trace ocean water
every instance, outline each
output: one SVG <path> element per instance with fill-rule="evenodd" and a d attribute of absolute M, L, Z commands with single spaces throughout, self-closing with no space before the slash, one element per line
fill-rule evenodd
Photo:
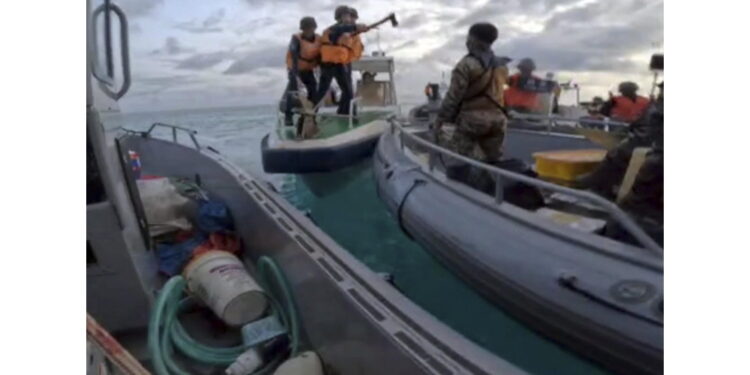
<path fill-rule="evenodd" d="M 310 212 L 314 221 L 335 240 L 374 271 L 393 274 L 396 287 L 410 299 L 460 333 L 490 351 L 533 374 L 606 374 L 603 370 L 540 336 L 511 318 L 486 301 L 447 270 L 418 245 L 402 233 L 398 225 L 377 197 L 370 160 L 335 173 L 300 176 L 288 175 L 267 175 L 262 171 L 260 141 L 276 125 L 276 115 L 273 106 L 266 107 L 189 110 L 163 112 L 104 115 L 105 127 L 109 129 L 120 127 L 136 130 L 146 130 L 153 122 L 163 122 L 197 130 L 199 143 L 214 147 L 243 169 L 275 185 L 285 198 L 299 209 Z M 156 136 L 171 137 L 171 133 L 163 129 Z M 179 138 L 181 142 L 190 142 L 183 133 Z"/>

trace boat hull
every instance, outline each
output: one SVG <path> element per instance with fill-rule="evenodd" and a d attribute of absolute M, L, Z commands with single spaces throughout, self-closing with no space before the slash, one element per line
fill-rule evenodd
<path fill-rule="evenodd" d="M 378 141 L 379 135 L 373 136 L 349 143 L 325 147 L 297 148 L 274 148 L 269 146 L 269 135 L 266 135 L 261 142 L 262 162 L 265 173 L 289 173 L 296 174 L 330 172 L 345 168 L 371 156 Z"/>
<path fill-rule="evenodd" d="M 284 271 L 291 287 L 301 319 L 303 345 L 316 351 L 327 367 L 341 374 L 430 374 L 443 373 L 518 374 L 522 372 L 459 335 L 414 304 L 334 242 L 311 221 L 266 185 L 238 168 L 217 152 L 205 148 L 198 150 L 170 142 L 135 135 L 126 137 L 121 141 L 123 152 L 134 151 L 139 154 L 144 174 L 189 178 L 228 206 L 244 246 L 244 261 L 250 270 L 260 256 L 271 256 Z"/>

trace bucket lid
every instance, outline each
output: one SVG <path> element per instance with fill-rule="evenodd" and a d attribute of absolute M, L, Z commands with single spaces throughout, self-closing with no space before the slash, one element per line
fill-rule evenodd
<path fill-rule="evenodd" d="M 191 259 L 188 263 L 184 268 L 182 275 L 187 279 L 189 274 L 199 265 L 206 261 L 217 258 L 229 256 L 236 259 L 237 261 L 241 262 L 239 258 L 232 253 L 228 251 L 222 250 L 209 250 Z"/>

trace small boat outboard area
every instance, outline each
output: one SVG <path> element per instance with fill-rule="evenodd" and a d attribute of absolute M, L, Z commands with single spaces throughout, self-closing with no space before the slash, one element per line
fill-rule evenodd
<path fill-rule="evenodd" d="M 637 94 L 637 84 L 621 82 L 618 95 L 583 103 L 578 84 L 561 82 L 552 74 L 536 77 L 533 59 L 496 56 L 491 48 L 498 30 L 484 21 L 470 26 L 466 44 L 469 53 L 457 61 L 453 76 L 440 83 L 425 82 L 425 104 L 403 108 L 397 97 L 397 59 L 379 50 L 365 55 L 361 34 L 378 27 L 396 27 L 399 23 L 394 13 L 372 24 L 359 24 L 357 10 L 343 5 L 335 8 L 336 23 L 317 33 L 315 18 L 303 17 L 286 53 L 289 83 L 272 111 L 277 115 L 247 147 L 259 151 L 263 173 L 244 170 L 230 154 L 198 137 L 199 127 L 155 122 L 136 127 L 107 128 L 92 93 L 117 101 L 130 90 L 130 61 L 113 55 L 109 20 L 102 30 L 94 26 L 98 16 L 118 17 L 122 56 L 128 56 L 127 13 L 108 0 L 88 12 L 87 115 L 87 364 L 89 373 L 157 374 L 298 375 L 349 374 L 526 374 L 530 370 L 488 348 L 487 340 L 467 336 L 461 324 L 444 321 L 420 299 L 412 299 L 391 273 L 414 265 L 396 264 L 373 270 L 368 254 L 361 256 L 315 221 L 315 213 L 301 209 L 268 180 L 272 174 L 308 185 L 307 190 L 329 199 L 349 185 L 327 181 L 332 175 L 366 181 L 375 206 L 389 225 L 453 283 L 469 290 L 485 308 L 530 332 L 529 336 L 602 374 L 663 374 L 664 332 L 663 213 L 663 54 L 652 57 L 653 89 L 649 98 Z M 455 310 L 463 300 L 416 277 L 419 288 Z M 349 223 L 382 245 L 385 224 Z M 100 67 L 102 61 L 122 72 L 125 82 Z M 535 361 L 538 353 L 522 353 Z"/>

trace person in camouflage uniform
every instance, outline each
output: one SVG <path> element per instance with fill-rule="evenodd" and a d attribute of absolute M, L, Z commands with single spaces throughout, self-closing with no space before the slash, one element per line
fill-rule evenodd
<path fill-rule="evenodd" d="M 450 86 L 443 100 L 435 125 L 435 130 L 439 134 L 444 123 L 455 123 L 455 130 L 452 137 L 446 146 L 450 149 L 462 155 L 471 157 L 476 146 L 480 146 L 485 162 L 492 163 L 497 162 L 502 154 L 501 149 L 504 138 L 507 120 L 503 106 L 503 88 L 508 76 L 507 63 L 510 59 L 495 56 L 491 48 L 492 43 L 497 39 L 498 31 L 494 26 L 488 23 L 477 23 L 470 27 L 466 43 L 468 54 L 461 59 L 453 69 Z"/>

